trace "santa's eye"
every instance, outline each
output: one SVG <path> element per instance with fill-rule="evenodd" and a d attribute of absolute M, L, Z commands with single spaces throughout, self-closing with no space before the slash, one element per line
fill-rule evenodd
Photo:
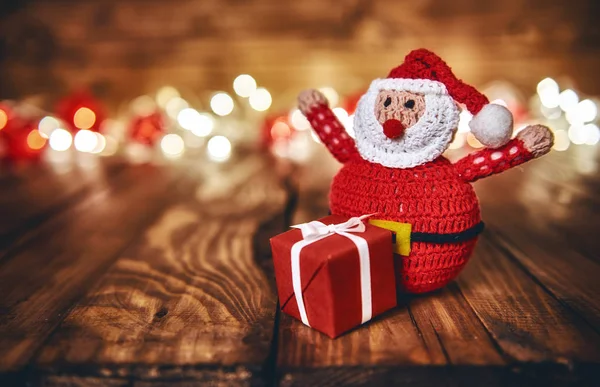
<path fill-rule="evenodd" d="M 405 107 L 411 109 L 415 106 L 415 101 L 411 99 L 411 100 L 406 101 L 404 104 Z"/>
<path fill-rule="evenodd" d="M 391 101 L 391 97 L 387 97 L 385 101 L 384 102 L 384 107 L 386 107 L 386 108 L 391 105 L 392 99 Z"/>

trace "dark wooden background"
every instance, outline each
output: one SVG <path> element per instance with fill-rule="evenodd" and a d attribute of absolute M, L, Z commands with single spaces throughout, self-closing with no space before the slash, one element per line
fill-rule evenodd
<path fill-rule="evenodd" d="M 600 95 L 600 22 L 600 2 L 593 0 L 506 0 L 502 1 L 446 0 L 305 0 L 299 1 L 255 0 L 2 0 L 0 28 L 0 98 L 37 95 L 44 105 L 71 88 L 90 84 L 113 108 L 120 102 L 169 84 L 191 93 L 200 93 L 204 90 L 231 89 L 231 79 L 244 71 L 255 76 L 260 84 L 273 91 L 275 102 L 288 108 L 298 90 L 310 86 L 331 85 L 345 94 L 364 87 L 371 79 L 385 75 L 411 49 L 423 46 L 435 50 L 447 60 L 464 79 L 478 86 L 495 79 L 508 79 L 530 96 L 538 81 L 547 76 L 563 80 L 566 87 L 571 83 L 586 94 Z"/>

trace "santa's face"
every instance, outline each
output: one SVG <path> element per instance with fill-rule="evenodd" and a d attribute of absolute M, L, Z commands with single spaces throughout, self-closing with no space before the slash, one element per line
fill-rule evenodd
<path fill-rule="evenodd" d="M 378 93 L 375 105 L 375 116 L 378 121 L 383 127 L 383 132 L 388 138 L 393 139 L 401 137 L 406 129 L 415 125 L 423 115 L 425 111 L 425 101 L 423 95 L 412 93 L 407 91 L 387 90 L 383 90 Z"/>
<path fill-rule="evenodd" d="M 453 100 L 445 91 L 445 87 L 438 82 L 400 79 L 375 80 L 369 90 L 358 103 L 354 125 L 358 150 L 364 159 L 390 167 L 405 168 L 417 166 L 433 160 L 443 153 L 451 141 L 458 123 L 459 111 Z"/>

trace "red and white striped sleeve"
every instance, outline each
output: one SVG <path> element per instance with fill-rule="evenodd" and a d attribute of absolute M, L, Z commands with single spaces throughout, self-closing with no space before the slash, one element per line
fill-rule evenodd
<path fill-rule="evenodd" d="M 299 107 L 320 139 L 330 152 L 339 162 L 344 163 L 354 158 L 360 157 L 354 140 L 349 136 L 344 128 L 328 105 L 327 101 L 321 93 L 315 90 L 309 90 L 300 94 L 299 99 Z"/>
<path fill-rule="evenodd" d="M 520 132 L 516 137 L 500 148 L 494 149 L 487 148 L 471 154 L 457 161 L 454 165 L 462 179 L 467 182 L 472 182 L 485 177 L 502 172 L 545 154 L 550 150 L 553 144 L 553 133 L 547 128 L 540 125 L 535 125 L 527 128 Z"/>

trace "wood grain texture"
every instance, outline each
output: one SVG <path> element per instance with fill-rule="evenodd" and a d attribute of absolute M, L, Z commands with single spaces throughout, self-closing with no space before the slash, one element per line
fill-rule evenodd
<path fill-rule="evenodd" d="M 163 171 L 149 166 L 129 167 L 108 189 L 91 195 L 59 216 L 31 230 L 33 237 L 23 236 L 28 242 L 27 248 L 18 249 L 13 255 L 0 262 L 0 311 L 0 370 L 5 371 L 16 371 L 24 366 L 54 327 L 59 324 L 69 310 L 87 288 L 97 281 L 98 277 L 140 230 L 165 203 L 165 194 L 174 181 L 173 171 Z"/>
<path fill-rule="evenodd" d="M 542 0 L 515 0 L 482 4 L 476 0 L 413 2 L 409 1 L 317 0 L 286 2 L 271 0 L 225 1 L 185 0 L 167 2 L 128 0 L 51 1 L 31 0 L 24 6 L 3 18 L 1 35 L 4 49 L 0 67 L 0 97 L 20 97 L 35 94 L 47 108 L 59 94 L 84 85 L 97 89 L 114 110 L 123 101 L 171 84 L 183 90 L 190 98 L 209 90 L 230 90 L 233 78 L 241 73 L 250 73 L 273 92 L 275 103 L 288 109 L 298 91 L 309 86 L 331 85 L 343 93 L 349 93 L 366 87 L 371 79 L 383 76 L 411 49 L 425 47 L 437 51 L 453 66 L 460 77 L 480 87 L 496 78 L 509 80 L 528 96 L 534 92 L 537 82 L 547 76 L 569 78 L 563 80 L 590 94 L 600 93 L 600 80 L 596 70 L 600 62 L 600 33 L 593 15 L 598 14 L 598 3 L 593 0 L 575 0 L 567 3 Z"/>
<path fill-rule="evenodd" d="M 534 172 L 536 168 L 551 168 L 555 172 L 554 161 L 549 164 L 531 165 L 532 172 L 520 177 L 518 185 L 514 185 L 515 177 L 524 173 L 517 171 L 511 171 L 495 181 L 484 182 L 479 187 L 484 195 L 489 195 L 490 199 L 482 205 L 484 215 L 489 219 L 488 223 L 492 229 L 489 234 L 504 251 L 548 292 L 577 313 L 597 329 L 600 323 L 600 306 L 597 302 L 597 296 L 600 292 L 600 283 L 596 280 L 600 274 L 600 261 L 589 257 L 598 255 L 598 251 L 583 254 L 573 246 L 573 235 L 577 235 L 576 240 L 588 246 L 594 246 L 597 236 L 587 231 L 589 226 L 597 230 L 598 222 L 597 214 L 600 204 L 597 200 L 598 195 L 584 185 L 573 180 L 567 184 L 586 190 L 588 198 L 584 195 L 569 195 L 569 200 L 565 202 L 562 186 L 554 181 L 537 178 Z M 561 227 L 557 229 L 552 223 L 560 219 Z"/>
<path fill-rule="evenodd" d="M 7 173 L 1 183 L 3 188 L 0 194 L 0 207 L 3 215 L 0 219 L 0 261 L 3 255 L 12 253 L 6 249 L 15 250 L 20 244 L 20 239 L 25 235 L 31 237 L 33 229 L 38 229 L 41 224 L 58 216 L 62 212 L 72 207 L 77 203 L 91 195 L 98 194 L 109 189 L 109 184 L 122 170 L 125 165 L 122 161 L 112 160 L 105 160 L 101 168 L 90 170 L 74 165 L 64 171 L 44 165 L 31 165 L 20 168 L 6 168 Z"/>
<path fill-rule="evenodd" d="M 35 362 L 35 367 L 50 374 L 77 373 L 115 378 L 135 378 L 156 385 L 170 385 L 177 380 L 185 386 L 185 380 L 210 381 L 216 385 L 254 385 L 267 383 L 265 372 L 270 352 L 277 302 L 271 273 L 262 269 L 270 265 L 269 252 L 263 243 L 254 239 L 269 240 L 259 229 L 269 229 L 271 235 L 282 232 L 288 195 L 282 180 L 272 174 L 265 159 L 251 157 L 227 169 L 201 168 L 191 182 L 192 191 L 180 192 L 178 197 L 129 249 L 120 254 L 116 262 L 98 284 L 77 304 L 41 350 Z M 69 385 L 53 376 L 43 379 L 52 385 Z"/>
<path fill-rule="evenodd" d="M 546 291 L 539 283 L 508 258 L 502 250 L 490 243 L 490 238 L 486 235 L 479 241 L 473 258 L 457 281 L 461 292 L 503 352 L 511 361 L 526 362 L 566 362 L 598 363 L 600 359 L 600 335 L 580 317 Z"/>
<path fill-rule="evenodd" d="M 530 168 L 532 183 L 528 185 L 528 194 L 521 199 L 540 197 L 545 192 L 549 195 L 552 206 L 544 210 L 535 211 L 537 219 L 543 217 L 540 227 L 545 227 L 544 232 L 556 235 L 565 246 L 576 251 L 585 256 L 600 263 L 600 241 L 595 235 L 600 225 L 600 185 L 596 178 L 598 171 L 598 149 L 594 147 L 576 147 L 573 151 L 557 154 L 551 158 L 545 158 Z M 531 201 L 527 200 L 522 203 L 528 207 L 532 207 Z M 534 191 L 533 186 L 538 186 Z"/>
<path fill-rule="evenodd" d="M 448 365 L 475 365 L 498 366 L 506 364 L 506 359 L 501 351 L 497 350 L 497 345 L 487 330 L 478 319 L 456 284 L 452 283 L 446 288 L 431 295 L 415 297 L 407 297 L 407 306 L 412 314 L 414 323 L 417 327 L 432 357 L 431 364 Z"/>

